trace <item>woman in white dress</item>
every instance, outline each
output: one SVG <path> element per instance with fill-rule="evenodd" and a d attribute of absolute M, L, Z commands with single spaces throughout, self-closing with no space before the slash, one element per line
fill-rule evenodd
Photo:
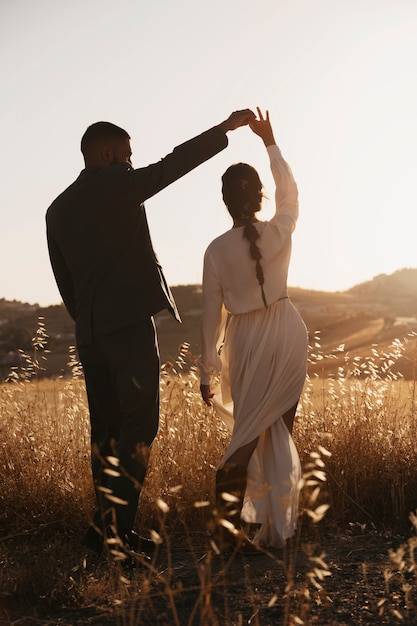
<path fill-rule="evenodd" d="M 200 368 L 202 398 L 209 406 L 213 403 L 232 432 L 231 441 L 216 471 L 216 517 L 212 536 L 220 547 L 239 547 L 252 551 L 258 545 L 281 548 L 286 540 L 294 534 L 298 513 L 298 485 L 300 478 L 300 460 L 291 435 L 295 413 L 306 377 L 308 344 L 307 330 L 301 316 L 288 297 L 287 277 L 291 251 L 291 237 L 298 215 L 298 191 L 290 168 L 283 158 L 275 140 L 268 113 L 265 119 L 258 107 L 258 118 L 250 123 L 251 130 L 262 139 L 269 156 L 271 169 L 276 185 L 276 213 L 270 221 L 258 221 L 256 215 L 261 208 L 263 196 L 262 184 L 256 171 L 252 166 L 242 163 L 232 165 L 222 177 L 223 199 L 233 220 L 232 228 L 212 241 L 205 252 L 203 278 L 203 305 Z M 252 541 L 245 534 L 240 525 L 240 519 L 260 525 Z M 211 388 L 212 379 L 221 372 L 221 389 Z"/>

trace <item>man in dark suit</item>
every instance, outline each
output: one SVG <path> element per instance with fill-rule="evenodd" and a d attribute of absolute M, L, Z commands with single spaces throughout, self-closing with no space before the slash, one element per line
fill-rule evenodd
<path fill-rule="evenodd" d="M 132 169 L 130 139 L 126 131 L 108 122 L 98 122 L 88 127 L 80 143 L 86 167 L 72 185 L 55 199 L 46 213 L 48 247 L 52 267 L 63 302 L 76 324 L 76 343 L 84 372 L 91 424 L 92 470 L 98 510 L 82 541 L 98 553 L 110 542 L 112 546 L 119 544 L 119 550 L 131 549 L 145 551 L 153 546 L 151 540 L 136 536 L 134 525 L 141 487 L 145 478 L 150 447 L 157 433 L 159 418 L 159 354 L 153 319 L 156 313 L 166 308 L 180 321 L 178 311 L 152 246 L 143 202 L 225 148 L 228 143 L 226 133 L 246 124 L 255 117 L 250 109 L 233 112 L 227 120 L 174 149 L 172 153 L 154 164 L 138 169 Z"/>

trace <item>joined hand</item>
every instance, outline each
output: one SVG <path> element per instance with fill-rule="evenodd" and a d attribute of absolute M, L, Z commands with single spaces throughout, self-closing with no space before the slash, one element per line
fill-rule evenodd
<path fill-rule="evenodd" d="M 250 124 L 251 120 L 256 120 L 255 114 L 249 109 L 234 111 L 221 125 L 226 133 L 229 130 L 234 130 L 239 127 Z"/>

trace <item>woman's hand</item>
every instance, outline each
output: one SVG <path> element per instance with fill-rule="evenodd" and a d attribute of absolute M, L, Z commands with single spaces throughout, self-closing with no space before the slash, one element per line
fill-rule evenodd
<path fill-rule="evenodd" d="M 266 146 L 275 145 L 275 141 L 274 136 L 269 117 L 269 110 L 266 111 L 266 120 L 258 106 L 257 109 L 259 119 L 250 120 L 249 125 L 252 131 L 261 138 Z"/>
<path fill-rule="evenodd" d="M 201 384 L 200 386 L 200 390 L 202 397 L 203 401 L 209 406 L 210 406 L 212 405 L 211 398 L 215 395 L 211 392 L 210 385 L 207 385 Z"/>

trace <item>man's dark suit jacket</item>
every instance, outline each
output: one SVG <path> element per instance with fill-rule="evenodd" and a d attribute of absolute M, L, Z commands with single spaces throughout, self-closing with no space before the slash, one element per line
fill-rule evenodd
<path fill-rule="evenodd" d="M 96 333 L 110 332 L 138 323 L 167 307 L 179 321 L 177 309 L 152 245 L 143 202 L 225 148 L 228 143 L 226 134 L 217 126 L 175 148 L 173 152 L 157 163 L 138 169 L 132 169 L 128 163 L 117 164 L 104 168 L 85 168 L 72 185 L 56 198 L 47 211 L 46 217 L 49 254 L 56 281 L 65 306 L 76 323 L 77 345 L 91 344 L 93 328 Z"/>

